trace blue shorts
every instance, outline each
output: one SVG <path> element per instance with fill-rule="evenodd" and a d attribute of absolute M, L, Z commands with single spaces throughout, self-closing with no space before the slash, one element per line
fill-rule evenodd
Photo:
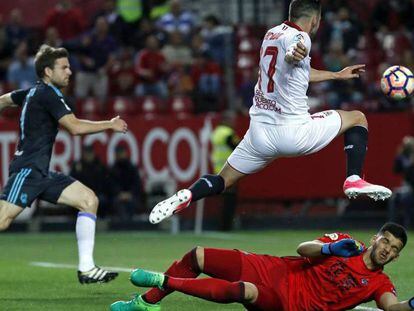
<path fill-rule="evenodd" d="M 16 173 L 12 173 L 9 178 L 7 183 L 3 189 L 0 199 L 24 208 L 31 205 L 34 200 L 38 198 L 52 203 L 56 203 L 64 189 L 77 180 L 61 173 L 51 172 L 46 176 L 43 175 L 36 171 L 29 168 L 25 168 Z"/>

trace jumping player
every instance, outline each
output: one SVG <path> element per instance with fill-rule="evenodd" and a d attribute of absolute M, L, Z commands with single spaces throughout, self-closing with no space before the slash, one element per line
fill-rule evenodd
<path fill-rule="evenodd" d="M 368 132 L 367 118 L 359 111 L 331 110 L 309 115 L 306 93 L 309 83 L 335 79 L 344 80 L 356 78 L 363 72 L 365 65 L 354 65 L 337 72 L 320 71 L 311 68 L 309 53 L 311 46 L 310 36 L 314 36 L 319 26 L 321 15 L 321 5 L 319 0 L 293 0 L 289 8 L 289 20 L 269 30 L 264 37 L 260 54 L 259 74 L 252 106 L 249 113 L 251 120 L 249 128 L 241 142 L 229 157 L 226 163 L 218 175 L 204 175 L 188 189 L 181 190 L 168 199 L 157 204 L 150 215 L 150 222 L 154 224 L 187 207 L 190 203 L 209 196 L 221 193 L 245 176 L 260 171 L 276 158 L 300 156 L 317 152 L 326 146 L 336 137 L 343 134 L 347 161 L 346 179 L 343 186 L 344 194 L 351 198 L 361 195 L 366 195 L 375 200 L 389 198 L 392 192 L 385 187 L 371 184 L 362 179 L 362 168 L 367 148 Z"/>
<path fill-rule="evenodd" d="M 66 103 L 60 89 L 68 85 L 71 71 L 68 59 L 68 52 L 63 48 L 53 48 L 43 44 L 35 56 L 35 67 L 39 80 L 35 86 L 27 90 L 17 90 L 0 96 L 0 110 L 10 106 L 21 106 L 19 144 L 9 168 L 9 178 L 0 197 L 0 230 L 5 230 L 18 215 L 37 198 L 50 202 L 68 205 L 79 210 L 76 225 L 76 232 L 79 255 L 78 280 L 82 283 L 108 282 L 116 277 L 119 273 L 106 271 L 95 265 L 93 255 L 96 217 L 98 205 L 98 199 L 92 190 L 73 178 L 56 172 L 49 172 L 49 167 L 52 151 L 59 125 L 63 126 L 73 135 L 81 135 L 110 130 L 126 133 L 128 125 L 118 117 L 105 121 L 95 122 L 76 118 L 71 109 Z"/>
<path fill-rule="evenodd" d="M 386 310 L 414 310 L 414 297 L 408 301 L 398 302 L 394 285 L 383 271 L 384 265 L 396 260 L 407 241 L 407 233 L 401 225 L 387 222 L 370 241 L 370 246 L 367 250 L 363 243 L 357 241 L 347 234 L 337 233 L 328 234 L 316 240 L 302 243 L 298 246 L 297 251 L 301 257 L 280 257 L 250 253 L 238 250 L 232 250 L 197 247 L 188 253 L 179 261 L 174 262 L 165 274 L 138 269 L 131 272 L 131 282 L 137 286 L 154 288 L 128 302 L 119 301 L 111 304 L 111 311 L 155 311 L 161 308 L 160 301 L 172 292 L 176 291 L 218 303 L 241 303 L 249 310 L 285 310 L 294 311 L 317 310 L 348 310 L 362 303 L 374 300 L 379 308 Z M 202 273 L 206 274 L 212 278 L 195 279 Z"/>

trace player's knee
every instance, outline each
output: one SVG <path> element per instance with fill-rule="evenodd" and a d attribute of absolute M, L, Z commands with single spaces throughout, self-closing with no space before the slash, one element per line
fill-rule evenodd
<path fill-rule="evenodd" d="M 9 226 L 9 224 L 2 222 L 0 222 L 0 232 L 3 231 L 5 231 Z"/>
<path fill-rule="evenodd" d="M 356 111 L 352 111 L 354 121 L 354 125 L 357 126 L 362 126 L 367 127 L 368 125 L 368 123 L 365 114 L 363 112 L 355 110 Z"/>
<path fill-rule="evenodd" d="M 244 284 L 244 300 L 248 302 L 252 303 L 256 301 L 258 297 L 258 290 L 256 286 L 252 283 L 247 282 L 243 282 Z"/>
<path fill-rule="evenodd" d="M 10 226 L 11 220 L 7 218 L 1 217 L 0 218 L 0 231 L 4 231 Z"/>
<path fill-rule="evenodd" d="M 198 246 L 195 248 L 197 264 L 200 271 L 203 271 L 204 267 L 204 248 L 200 246 Z"/>
<path fill-rule="evenodd" d="M 98 206 L 99 204 L 99 200 L 96 195 L 92 192 L 93 193 L 89 193 L 83 200 L 80 207 L 84 212 L 95 214 L 97 213 Z"/>

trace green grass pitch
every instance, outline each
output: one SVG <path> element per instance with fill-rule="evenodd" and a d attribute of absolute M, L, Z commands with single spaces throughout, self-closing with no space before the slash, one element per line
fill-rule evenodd
<path fill-rule="evenodd" d="M 122 272 L 116 280 L 108 284 L 88 285 L 79 285 L 76 276 L 76 269 L 64 268 L 49 268 L 32 266 L 30 262 L 43 262 L 72 265 L 77 265 L 77 249 L 74 233 L 26 234 L 7 234 L 0 234 L 0 310 L 27 310 L 36 311 L 55 310 L 60 311 L 91 310 L 108 310 L 108 306 L 114 301 L 121 299 L 130 299 L 134 293 L 143 292 L 143 289 L 135 288 L 128 280 L 128 273 Z M 95 256 L 97 264 L 104 266 L 132 268 L 139 267 L 163 271 L 175 260 L 180 258 L 183 254 L 197 245 L 214 247 L 235 248 L 261 253 L 280 255 L 293 255 L 298 244 L 303 241 L 314 239 L 325 232 L 307 231 L 264 231 L 262 232 L 208 233 L 201 236 L 186 233 L 175 236 L 164 233 L 134 232 L 120 233 L 97 233 Z M 391 277 L 396 285 L 400 297 L 406 299 L 413 296 L 412 283 L 414 276 L 414 266 L 412 262 L 414 255 L 414 243 L 411 239 L 402 253 L 400 259 L 386 267 L 386 271 Z M 237 304 L 221 305 L 204 301 L 175 292 L 162 302 L 163 310 L 173 311 L 218 310 L 243 310 L 242 306 Z M 350 231 L 353 236 L 367 243 L 374 232 L 357 231 Z"/>

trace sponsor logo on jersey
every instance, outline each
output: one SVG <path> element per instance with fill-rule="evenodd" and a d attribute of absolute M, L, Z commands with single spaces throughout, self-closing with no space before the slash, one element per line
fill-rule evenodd
<path fill-rule="evenodd" d="M 267 98 L 264 97 L 262 92 L 260 90 L 256 89 L 254 97 L 255 107 L 259 109 L 274 111 L 281 114 L 282 113 L 281 109 L 277 104 L 275 100 L 271 100 Z"/>

